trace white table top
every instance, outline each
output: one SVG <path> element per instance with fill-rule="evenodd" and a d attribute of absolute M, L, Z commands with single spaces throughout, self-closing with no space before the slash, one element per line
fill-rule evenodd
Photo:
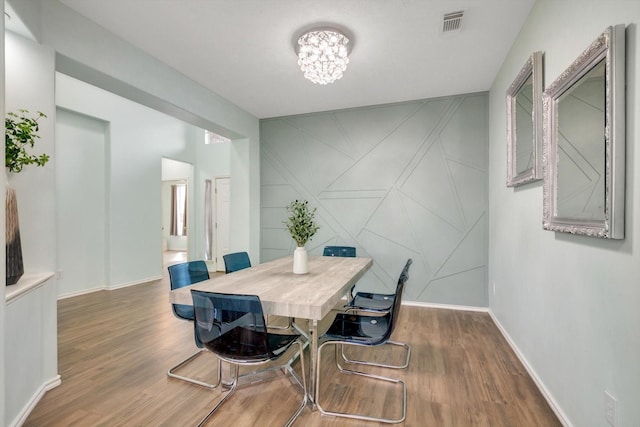
<path fill-rule="evenodd" d="M 309 273 L 301 275 L 293 273 L 293 260 L 290 256 L 263 263 L 253 267 L 235 272 L 172 291 L 170 297 L 171 303 L 192 305 L 191 289 L 213 292 L 254 295 L 259 296 L 265 313 L 280 316 L 316 320 L 322 320 L 340 300 L 344 295 L 372 265 L 372 259 L 359 257 L 337 257 L 309 256 Z"/>

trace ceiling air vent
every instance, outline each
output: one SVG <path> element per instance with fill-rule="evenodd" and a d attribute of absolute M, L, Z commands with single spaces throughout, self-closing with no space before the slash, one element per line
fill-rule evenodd
<path fill-rule="evenodd" d="M 444 14 L 443 16 L 442 29 L 442 33 L 448 33 L 460 31 L 462 23 L 463 11 L 453 12 Z"/>

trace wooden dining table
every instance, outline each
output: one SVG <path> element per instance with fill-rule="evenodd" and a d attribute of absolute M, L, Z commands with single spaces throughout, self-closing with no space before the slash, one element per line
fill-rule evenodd
<path fill-rule="evenodd" d="M 318 324 L 341 300 L 348 291 L 364 274 L 372 266 L 372 259 L 361 257 L 343 257 L 309 256 L 309 272 L 305 274 L 293 274 L 293 258 L 289 256 L 262 263 L 252 267 L 214 278 L 185 287 L 171 291 L 170 298 L 171 303 L 178 304 L 192 305 L 191 289 L 212 292 L 249 295 L 256 295 L 260 298 L 265 314 L 287 317 L 293 319 L 308 319 L 310 350 L 308 393 L 313 410 L 315 408 L 315 375 L 317 367 Z"/>

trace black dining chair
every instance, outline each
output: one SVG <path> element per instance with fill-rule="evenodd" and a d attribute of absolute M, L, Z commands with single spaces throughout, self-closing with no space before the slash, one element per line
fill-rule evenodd
<path fill-rule="evenodd" d="M 237 252 L 228 254 L 222 256 L 225 264 L 225 273 L 227 274 L 247 268 L 251 267 L 251 264 L 249 256 L 247 252 Z"/>
<path fill-rule="evenodd" d="M 390 312 L 397 297 L 397 290 L 395 294 L 387 294 L 364 292 L 357 292 L 344 308 L 345 311 L 362 310 L 373 311 L 382 313 Z M 373 362 L 348 358 L 343 348 L 341 352 L 342 359 L 347 363 L 373 366 L 396 369 L 404 369 L 408 367 L 411 353 L 411 348 L 409 344 L 404 343 L 397 341 L 389 340 L 387 344 L 401 347 L 406 350 L 406 356 L 404 362 L 398 365 Z M 400 275 L 399 281 L 406 281 L 408 278 L 408 273 L 413 260 L 408 259 Z"/>
<path fill-rule="evenodd" d="M 197 260 L 173 265 L 168 267 L 171 290 L 177 289 L 197 283 L 206 280 L 210 278 L 206 263 L 201 260 Z M 205 352 L 201 348 L 199 351 L 185 359 L 167 371 L 167 376 L 195 384 L 212 389 L 216 387 L 219 382 L 214 384 L 177 374 L 176 371 L 194 360 L 199 356 Z M 175 316 L 180 319 L 190 321 L 194 321 L 194 311 L 192 306 L 180 304 L 172 304 L 172 309 Z M 220 363 L 217 369 L 220 370 Z"/>
<path fill-rule="evenodd" d="M 306 406 L 307 400 L 306 379 L 303 349 L 304 349 L 300 334 L 286 334 L 269 332 L 265 323 L 262 306 L 258 296 L 215 293 L 195 290 L 191 290 L 195 315 L 195 335 L 197 344 L 216 354 L 219 359 L 228 363 L 234 367 L 229 391 L 200 422 L 199 426 L 203 426 L 215 412 L 237 389 L 240 366 L 259 366 L 280 358 L 294 344 L 298 345 L 302 377 L 301 383 L 289 363 L 272 369 L 277 370 L 283 369 L 288 371 L 302 389 L 303 397 L 301 404 L 285 425 L 290 426 Z"/>
<path fill-rule="evenodd" d="M 337 364 L 338 372 L 361 376 L 375 380 L 398 384 L 402 387 L 402 414 L 400 418 L 386 418 L 357 413 L 332 411 L 323 407 L 321 401 L 321 375 L 322 351 L 326 346 L 335 345 L 337 353 L 337 346 L 357 346 L 364 347 L 379 346 L 388 343 L 397 323 L 403 290 L 409 273 L 400 275 L 396 288 L 395 298 L 391 309 L 386 312 L 380 312 L 354 309 L 350 312 L 338 313 L 325 334 L 320 337 L 317 354 L 316 389 L 316 404 L 318 409 L 322 414 L 327 415 L 387 423 L 399 423 L 405 420 L 406 414 L 406 384 L 401 380 L 362 372 L 344 368 Z M 411 259 L 407 262 L 410 266 Z"/>

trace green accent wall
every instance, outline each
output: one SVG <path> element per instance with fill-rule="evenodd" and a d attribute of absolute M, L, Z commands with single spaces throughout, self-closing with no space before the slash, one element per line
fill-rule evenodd
<path fill-rule="evenodd" d="M 404 297 L 408 301 L 485 307 L 488 303 L 487 290 L 487 118 L 488 98 L 486 94 L 467 95 L 261 120 L 261 257 L 264 261 L 291 254 L 296 246 L 282 224 L 286 217 L 285 206 L 294 199 L 307 199 L 313 207 L 317 207 L 320 230 L 306 246 L 311 255 L 321 255 L 324 245 L 347 245 L 356 247 L 358 256 L 373 257 L 374 265 L 358 284 L 358 288 L 380 292 L 392 292 L 407 258 L 414 260 Z"/>

